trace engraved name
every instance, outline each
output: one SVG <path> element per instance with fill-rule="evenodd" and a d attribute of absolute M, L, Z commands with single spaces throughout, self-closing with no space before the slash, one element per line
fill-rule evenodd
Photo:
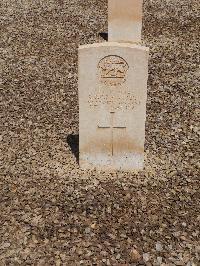
<path fill-rule="evenodd" d="M 136 106 L 140 104 L 140 101 L 138 100 L 130 93 L 129 92 L 125 94 L 123 93 L 112 95 L 106 93 L 100 92 L 93 95 L 89 95 L 88 104 L 89 102 L 90 107 L 97 107 L 101 105 L 105 105 L 110 107 L 113 110 L 133 110 Z"/>

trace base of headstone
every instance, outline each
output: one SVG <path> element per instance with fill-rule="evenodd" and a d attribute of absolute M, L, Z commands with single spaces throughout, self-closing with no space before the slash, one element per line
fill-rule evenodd
<path fill-rule="evenodd" d="M 84 169 L 91 169 L 95 168 L 100 170 L 109 171 L 118 170 L 127 171 L 142 170 L 144 165 L 144 152 L 145 130 L 146 108 L 147 88 L 148 66 L 148 60 L 149 48 L 134 44 L 122 43 L 113 43 L 107 42 L 103 43 L 80 46 L 79 51 L 79 148 L 79 157 L 80 167 Z"/>

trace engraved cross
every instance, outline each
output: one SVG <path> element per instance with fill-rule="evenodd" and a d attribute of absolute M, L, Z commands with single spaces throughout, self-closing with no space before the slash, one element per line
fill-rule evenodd
<path fill-rule="evenodd" d="M 126 129 L 126 127 L 124 126 L 115 126 L 114 123 L 114 116 L 115 112 L 110 112 L 111 118 L 111 126 L 98 126 L 99 129 L 111 129 L 111 146 L 112 144 L 111 149 L 111 153 L 113 157 L 114 154 L 114 130 L 117 129 Z"/>

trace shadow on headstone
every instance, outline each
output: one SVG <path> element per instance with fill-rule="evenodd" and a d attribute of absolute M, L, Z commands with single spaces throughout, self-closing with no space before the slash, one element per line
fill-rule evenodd
<path fill-rule="evenodd" d="M 102 32 L 100 32 L 99 35 L 101 37 L 105 40 L 108 41 L 108 33 Z"/>
<path fill-rule="evenodd" d="M 67 136 L 67 142 L 70 147 L 72 152 L 74 155 L 76 159 L 77 163 L 79 163 L 79 135 L 77 134 L 73 135 L 75 134 L 71 134 Z"/>

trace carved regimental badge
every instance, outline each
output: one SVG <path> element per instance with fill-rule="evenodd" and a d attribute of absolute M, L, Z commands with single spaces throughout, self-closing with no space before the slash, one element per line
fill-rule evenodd
<path fill-rule="evenodd" d="M 126 78 L 127 72 L 129 68 L 128 64 L 122 57 L 114 55 L 109 55 L 111 56 L 107 56 L 100 60 L 99 64 L 98 65 L 100 78 L 101 82 L 102 82 L 107 85 L 114 86 L 119 85 L 125 82 L 126 80 Z"/>

